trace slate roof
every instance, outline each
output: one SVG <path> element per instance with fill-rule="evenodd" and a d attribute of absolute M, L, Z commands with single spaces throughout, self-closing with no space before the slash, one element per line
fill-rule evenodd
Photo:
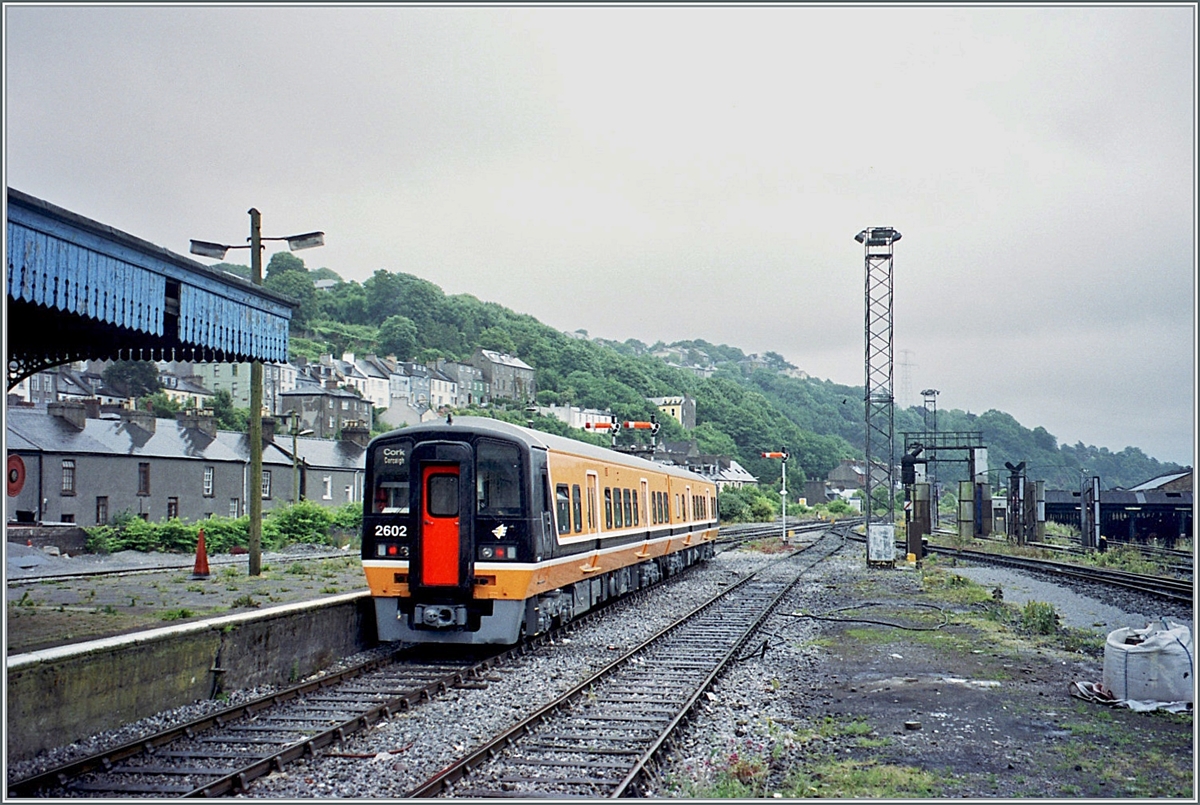
<path fill-rule="evenodd" d="M 157 419 L 154 434 L 117 419 L 88 419 L 82 432 L 59 417 L 48 414 L 45 409 L 8 408 L 7 426 L 7 450 L 12 451 L 41 451 L 60 454 L 131 456 L 245 463 L 250 459 L 247 433 L 218 430 L 214 439 L 195 428 L 184 428 L 177 420 Z M 297 452 L 310 469 L 363 469 L 365 465 L 365 449 L 353 442 L 300 437 L 297 441 Z M 263 453 L 264 466 L 291 467 L 290 438 L 277 434 L 277 441 L 266 446 Z"/>
<path fill-rule="evenodd" d="M 1129 488 L 1127 491 L 1144 491 L 1155 490 L 1167 484 L 1191 475 L 1191 469 L 1159 476 L 1137 485 Z"/>
<path fill-rule="evenodd" d="M 211 439 L 198 429 L 187 429 L 174 419 L 157 419 L 153 434 L 120 419 L 86 419 L 84 430 L 79 430 L 58 416 L 51 415 L 44 409 L 10 408 L 7 413 L 8 449 L 15 449 L 14 435 L 23 438 L 34 449 L 55 453 L 105 455 L 135 455 L 149 457 L 202 459 L 216 461 L 245 461 L 245 454 L 234 450 L 222 438 Z M 229 433 L 239 438 L 244 435 Z"/>
<path fill-rule="evenodd" d="M 489 362 L 526 370 L 533 371 L 533 368 L 518 358 L 491 350 L 481 349 L 480 352 Z"/>

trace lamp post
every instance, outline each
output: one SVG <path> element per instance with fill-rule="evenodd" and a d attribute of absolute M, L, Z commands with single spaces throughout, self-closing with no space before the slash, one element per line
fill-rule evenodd
<path fill-rule="evenodd" d="M 293 489 L 294 503 L 298 503 L 301 499 L 300 489 L 298 449 L 297 438 L 300 436 L 309 436 L 315 432 L 311 429 L 300 429 L 300 418 L 298 410 L 292 414 L 290 432 L 292 439 L 293 479 Z"/>
<path fill-rule="evenodd" d="M 250 455 L 250 480 L 248 486 L 249 576 L 261 576 L 262 500 L 262 362 L 255 359 L 251 361 L 251 389 L 249 427 Z M 324 232 L 313 232 L 274 238 L 261 236 L 261 214 L 256 208 L 248 210 L 250 217 L 250 235 L 247 246 L 236 246 L 196 240 L 190 240 L 190 252 L 201 256 L 223 260 L 228 249 L 249 248 L 251 253 L 251 277 L 253 284 L 262 286 L 262 240 L 287 241 L 290 250 L 294 251 L 324 245 Z"/>

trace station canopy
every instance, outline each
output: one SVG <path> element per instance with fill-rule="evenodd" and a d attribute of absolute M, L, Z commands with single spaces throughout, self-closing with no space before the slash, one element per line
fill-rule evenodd
<path fill-rule="evenodd" d="M 26 377 L 53 366 L 80 360 L 179 360 L 201 362 L 282 362 L 288 359 L 288 325 L 296 302 L 240 277 L 214 269 L 123 232 L 8 187 L 7 194 L 6 284 L 7 376 L 9 390 Z"/>

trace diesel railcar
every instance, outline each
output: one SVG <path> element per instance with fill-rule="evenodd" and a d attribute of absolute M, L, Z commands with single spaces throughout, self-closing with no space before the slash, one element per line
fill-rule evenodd
<path fill-rule="evenodd" d="M 366 455 L 362 563 L 375 605 L 379 640 L 421 643 L 507 644 L 565 622 L 604 601 L 652 583 L 712 554 L 718 526 L 715 486 L 707 479 L 684 469 L 487 418 L 463 417 L 391 431 L 372 440 Z"/>

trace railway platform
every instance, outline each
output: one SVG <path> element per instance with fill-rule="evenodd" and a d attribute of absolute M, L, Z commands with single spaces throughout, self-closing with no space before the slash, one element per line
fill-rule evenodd
<path fill-rule="evenodd" d="M 110 556 L 65 557 L 46 554 L 39 549 L 10 543 L 6 545 L 6 628 L 7 702 L 10 746 L 30 753 L 227 690 L 286 683 L 323 669 L 333 660 L 366 648 L 374 633 L 373 614 L 357 553 L 305 547 L 264 555 L 262 575 L 249 577 L 247 556 L 210 556 L 208 578 L 193 578 L 196 557 L 126 551 Z"/>

